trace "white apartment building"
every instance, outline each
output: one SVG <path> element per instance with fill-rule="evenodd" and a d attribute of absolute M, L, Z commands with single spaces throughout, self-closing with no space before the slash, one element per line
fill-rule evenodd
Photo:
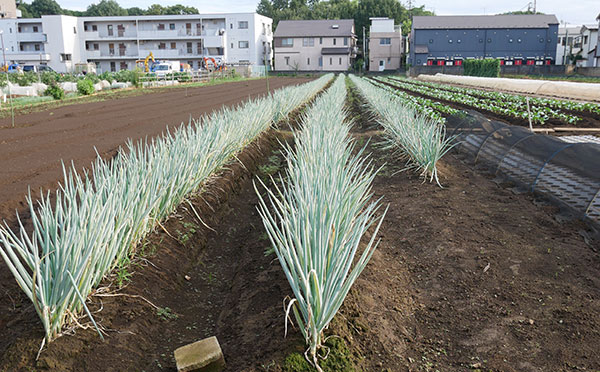
<path fill-rule="evenodd" d="M 389 70 L 396 70 L 400 68 L 403 50 L 401 28 L 400 26 L 394 24 L 394 19 L 390 19 L 386 17 L 372 17 L 369 36 L 368 48 L 369 70 L 373 72 Z"/>
<path fill-rule="evenodd" d="M 599 34 L 599 26 L 600 25 L 596 24 L 583 25 L 581 32 L 582 36 L 582 55 L 583 59 L 577 63 L 578 66 L 585 67 L 599 67 L 596 63 L 596 56 L 598 44 Z"/>
<path fill-rule="evenodd" d="M 190 64 L 194 69 L 201 68 L 206 56 L 232 64 L 263 65 L 272 58 L 272 20 L 256 13 L 228 13 L 224 14 L 210 14 L 155 16 L 86 17 L 76 17 L 56 15 L 32 19 L 0 19 L 0 29 L 3 33 L 7 61 L 23 64 L 46 64 L 60 72 L 72 71 L 76 63 L 92 62 L 96 64 L 98 72 L 123 70 L 135 68 L 137 60 L 146 58 L 151 51 L 157 60 L 175 60 Z"/>
<path fill-rule="evenodd" d="M 351 67 L 357 52 L 356 43 L 356 37 L 354 29 L 354 20 L 283 20 L 279 22 L 274 35 L 275 50 L 274 67 L 276 71 L 346 71 Z"/>

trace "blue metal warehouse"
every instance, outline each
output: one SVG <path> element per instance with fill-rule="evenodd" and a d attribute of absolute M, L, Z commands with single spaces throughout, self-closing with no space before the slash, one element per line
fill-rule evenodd
<path fill-rule="evenodd" d="M 410 55 L 408 63 L 415 65 L 461 65 L 464 59 L 481 58 L 495 58 L 501 60 L 501 64 L 512 65 L 533 65 L 554 64 L 554 59 L 556 55 L 558 27 L 559 23 L 555 15 L 501 15 L 479 16 L 415 16 L 413 20 L 410 41 Z"/>

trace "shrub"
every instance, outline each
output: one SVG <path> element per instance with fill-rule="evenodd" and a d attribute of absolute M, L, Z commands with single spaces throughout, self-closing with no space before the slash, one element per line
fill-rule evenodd
<path fill-rule="evenodd" d="M 82 79 L 77 82 L 77 90 L 80 94 L 85 95 L 89 95 L 94 93 L 95 91 L 94 85 L 92 81 L 88 79 Z"/>
<path fill-rule="evenodd" d="M 500 77 L 500 60 L 494 59 L 484 59 L 482 60 L 465 60 L 463 64 L 464 68 L 464 75 L 468 76 L 491 77 Z"/>
<path fill-rule="evenodd" d="M 45 95 L 50 96 L 57 100 L 61 100 L 64 99 L 65 95 L 64 89 L 57 84 L 55 83 L 49 86 L 44 93 Z"/>
<path fill-rule="evenodd" d="M 52 71 L 41 72 L 41 80 L 43 84 L 50 85 L 55 84 L 55 83 L 60 81 L 60 74 L 57 73 Z"/>

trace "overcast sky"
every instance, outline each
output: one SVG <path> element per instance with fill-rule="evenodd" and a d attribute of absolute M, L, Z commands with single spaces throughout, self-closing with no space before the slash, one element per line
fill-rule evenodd
<path fill-rule="evenodd" d="M 515 10 L 526 10 L 529 0 L 412 0 L 416 6 L 424 5 L 428 10 L 434 10 L 437 15 L 477 14 L 495 14 Z M 549 14 L 555 14 L 560 21 L 565 21 L 571 24 L 587 24 L 596 23 L 595 17 L 600 13 L 600 0 L 537 0 L 537 10 Z M 255 11 L 259 0 L 163 0 L 159 1 L 137 0 L 118 0 L 122 7 L 138 7 L 145 8 L 152 3 L 158 3 L 164 6 L 180 3 L 198 8 L 200 12 L 250 12 Z M 84 10 L 88 5 L 100 1 L 84 0 L 57 0 L 63 8 L 78 10 Z M 401 0 L 405 5 L 408 0 Z"/>

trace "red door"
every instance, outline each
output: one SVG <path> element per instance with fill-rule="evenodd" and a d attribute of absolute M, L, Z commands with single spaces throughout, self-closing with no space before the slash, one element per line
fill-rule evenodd
<path fill-rule="evenodd" d="M 432 66 L 434 61 L 432 60 L 427 60 L 427 64 L 428 66 Z"/>
<path fill-rule="evenodd" d="M 438 60 L 437 63 L 438 66 L 443 66 L 444 64 L 444 60 Z"/>
<path fill-rule="evenodd" d="M 516 59 L 514 63 L 516 65 L 522 65 L 522 60 L 518 59 Z"/>
<path fill-rule="evenodd" d="M 534 60 L 528 59 L 530 60 L 527 60 L 526 64 L 529 65 L 533 65 L 535 64 L 535 60 Z"/>
<path fill-rule="evenodd" d="M 455 63 L 456 66 L 461 66 L 462 64 L 462 60 L 456 60 Z"/>

